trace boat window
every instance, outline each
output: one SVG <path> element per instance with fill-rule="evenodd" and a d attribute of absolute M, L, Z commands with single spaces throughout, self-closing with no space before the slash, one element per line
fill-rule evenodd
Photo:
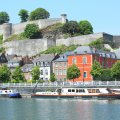
<path fill-rule="evenodd" d="M 100 90 L 98 89 L 96 89 L 96 93 L 100 93 Z"/>
<path fill-rule="evenodd" d="M 76 89 L 76 93 L 80 92 L 78 91 L 80 90 Z"/>
<path fill-rule="evenodd" d="M 99 89 L 88 89 L 88 92 L 91 93 L 100 93 Z"/>
<path fill-rule="evenodd" d="M 89 91 L 87 92 L 92 93 L 92 90 L 90 89 L 87 90 Z"/>
<path fill-rule="evenodd" d="M 75 92 L 75 89 L 72 89 L 72 92 Z"/>
<path fill-rule="evenodd" d="M 79 92 L 85 92 L 85 90 L 83 89 L 79 89 Z"/>
<path fill-rule="evenodd" d="M 5 92 L 7 92 L 6 90 Z"/>
<path fill-rule="evenodd" d="M 71 92 L 71 89 L 68 89 L 68 92 Z"/>

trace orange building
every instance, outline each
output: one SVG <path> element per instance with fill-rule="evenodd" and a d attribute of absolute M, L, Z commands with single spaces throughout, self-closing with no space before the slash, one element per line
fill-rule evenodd
<path fill-rule="evenodd" d="M 77 81 L 81 82 L 79 81 L 83 82 L 92 81 L 93 79 L 92 75 L 90 73 L 92 69 L 92 67 L 94 60 L 96 60 L 101 64 L 103 68 L 111 68 L 112 66 L 117 60 L 115 53 L 110 52 L 106 52 L 98 50 L 97 50 L 94 48 L 87 46 L 81 46 L 77 48 L 72 54 L 68 55 L 68 67 L 72 65 L 73 64 L 74 64 L 80 69 L 80 73 L 81 73 L 80 77 L 74 80 L 74 81 L 79 82 Z"/>

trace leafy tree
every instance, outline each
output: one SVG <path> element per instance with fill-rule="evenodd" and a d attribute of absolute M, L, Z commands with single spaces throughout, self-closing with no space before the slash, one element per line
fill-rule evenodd
<path fill-rule="evenodd" d="M 111 75 L 111 69 L 105 69 L 101 70 L 103 71 L 100 77 L 101 80 L 104 81 L 112 81 L 113 79 L 113 77 Z"/>
<path fill-rule="evenodd" d="M 39 30 L 39 29 L 38 25 L 37 25 L 33 23 L 34 24 L 27 24 L 25 28 L 24 33 L 25 37 L 32 39 L 35 38 L 39 38 L 41 34 Z"/>
<path fill-rule="evenodd" d="M 10 77 L 11 73 L 9 69 L 6 65 L 4 65 L 0 67 L 0 81 L 5 83 L 10 81 Z"/>
<path fill-rule="evenodd" d="M 79 68 L 75 65 L 74 64 L 68 68 L 67 71 L 67 79 L 72 80 L 73 80 L 73 83 L 75 78 L 79 78 L 80 74 L 80 72 Z"/>
<path fill-rule="evenodd" d="M 37 8 L 37 9 L 31 12 L 29 18 L 32 22 L 32 20 L 45 19 L 49 18 L 50 15 L 48 11 L 42 8 Z"/>
<path fill-rule="evenodd" d="M 93 28 L 90 22 L 86 20 L 81 21 L 79 22 L 80 32 L 82 35 L 92 34 L 93 32 Z"/>
<path fill-rule="evenodd" d="M 0 24 L 7 23 L 9 22 L 9 16 L 7 12 L 0 12 Z"/>
<path fill-rule="evenodd" d="M 63 33 L 67 33 L 71 35 L 71 36 L 75 34 L 76 33 L 80 33 L 80 31 L 78 23 L 75 21 L 69 21 L 63 25 L 62 30 Z"/>
<path fill-rule="evenodd" d="M 28 20 L 29 14 L 28 16 L 28 11 L 24 9 L 21 9 L 18 14 L 20 16 L 21 22 L 26 22 Z"/>
<path fill-rule="evenodd" d="M 116 79 L 116 80 L 120 80 L 120 62 L 116 62 L 111 69 L 111 73 L 112 77 Z"/>
<path fill-rule="evenodd" d="M 32 82 L 36 82 L 36 80 L 39 80 L 40 74 L 39 66 L 35 66 L 35 68 L 34 66 L 31 73 L 32 75 Z"/>
<path fill-rule="evenodd" d="M 50 81 L 53 82 L 57 81 L 56 80 L 55 74 L 53 72 L 50 77 Z"/>
<path fill-rule="evenodd" d="M 14 82 L 18 83 L 21 82 L 25 82 L 25 78 L 23 74 L 21 69 L 19 68 L 21 67 L 16 67 L 12 74 L 12 78 Z"/>
<path fill-rule="evenodd" d="M 95 60 L 92 66 L 92 68 L 91 72 L 90 72 L 93 77 L 94 80 L 99 80 L 101 75 L 102 75 L 103 71 L 102 72 L 102 68 L 99 62 Z"/>

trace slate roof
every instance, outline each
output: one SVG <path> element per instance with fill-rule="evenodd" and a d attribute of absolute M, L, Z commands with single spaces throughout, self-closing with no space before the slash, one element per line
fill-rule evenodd
<path fill-rule="evenodd" d="M 118 59 L 120 59 L 120 48 L 114 51 Z"/>
<path fill-rule="evenodd" d="M 52 62 L 50 61 L 54 60 L 55 57 L 54 54 L 41 54 L 40 56 L 35 58 L 34 60 L 33 58 L 33 62 L 40 62 L 38 61 L 43 62 L 43 61 L 46 62 Z"/>
<path fill-rule="evenodd" d="M 31 69 L 35 66 L 32 64 L 26 64 L 20 69 L 24 72 L 29 72 L 33 70 Z"/>
<path fill-rule="evenodd" d="M 54 62 L 67 62 L 67 57 L 69 54 L 70 56 L 72 52 L 69 52 L 69 51 L 61 55 L 60 56 L 58 59 L 54 60 Z"/>
<path fill-rule="evenodd" d="M 22 57 L 14 57 L 14 58 L 9 60 L 8 62 L 21 62 L 22 61 Z"/>
<path fill-rule="evenodd" d="M 8 61 L 12 60 L 16 55 L 14 54 L 12 55 L 8 55 L 6 56 L 7 60 Z"/>
<path fill-rule="evenodd" d="M 117 57 L 115 53 L 113 52 L 109 52 L 101 50 L 99 50 L 95 48 L 88 46 L 81 46 L 77 48 L 72 52 L 71 51 L 71 55 L 80 54 L 87 54 L 85 53 L 90 54 L 98 54 L 103 57 L 113 58 L 116 59 Z"/>

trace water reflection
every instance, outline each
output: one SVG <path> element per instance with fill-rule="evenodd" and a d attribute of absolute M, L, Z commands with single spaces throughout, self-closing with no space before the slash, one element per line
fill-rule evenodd
<path fill-rule="evenodd" d="M 42 99 L 0 99 L 0 108 L 1 106 L 0 113 L 0 120 L 119 120 L 120 116 L 119 112 L 120 110 L 120 101 L 118 100 L 76 100 L 57 100 L 49 99 L 51 100 L 45 99 L 46 100 Z"/>

